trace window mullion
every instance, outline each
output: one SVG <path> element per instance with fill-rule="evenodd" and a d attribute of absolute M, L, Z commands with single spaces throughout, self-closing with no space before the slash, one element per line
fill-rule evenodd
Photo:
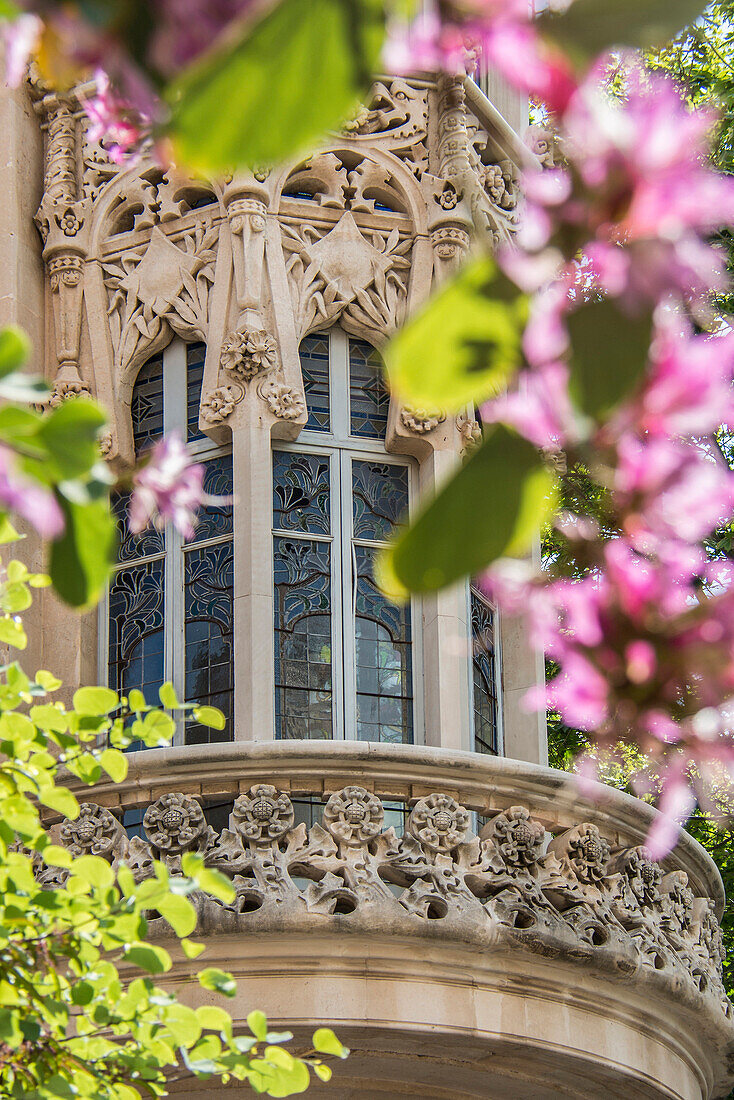
<path fill-rule="evenodd" d="M 351 455 L 346 451 L 339 451 L 340 479 L 340 495 L 339 499 L 341 568 L 343 605 L 341 623 L 342 638 L 344 699 L 344 735 L 346 739 L 355 740 L 357 733 L 356 697 L 356 625 L 355 612 L 356 576 L 352 528 L 352 486 Z"/>
<path fill-rule="evenodd" d="M 180 699 L 184 698 L 185 679 L 184 582 L 184 556 L 182 535 L 169 523 L 166 532 L 165 592 L 165 621 L 169 625 L 166 634 L 165 669 L 166 679 L 171 680 Z M 183 341 L 176 339 L 163 352 L 164 406 L 164 435 L 176 431 L 185 442 L 187 431 L 187 347 Z M 184 744 L 184 732 L 182 721 L 177 727 L 174 744 Z"/>
<path fill-rule="evenodd" d="M 346 441 L 349 437 L 349 352 L 348 336 L 343 330 L 336 328 L 330 331 L 330 371 L 331 393 L 331 418 L 332 434 L 337 440 Z"/>

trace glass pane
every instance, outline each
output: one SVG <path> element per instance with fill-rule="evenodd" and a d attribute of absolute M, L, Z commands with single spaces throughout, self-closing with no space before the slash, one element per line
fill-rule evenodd
<path fill-rule="evenodd" d="M 275 537 L 274 543 L 275 610 L 275 683 L 276 735 L 277 739 L 292 738 L 328 739 L 333 736 L 332 709 L 330 544 Z"/>
<path fill-rule="evenodd" d="M 118 545 L 118 555 L 117 559 L 120 564 L 132 561 L 140 558 L 163 553 L 165 548 L 165 539 L 164 532 L 148 527 L 138 535 L 133 535 L 128 529 L 128 511 L 130 496 L 129 492 L 112 494 L 111 503 L 112 509 L 117 522 Z"/>
<path fill-rule="evenodd" d="M 355 546 L 357 570 L 356 629 L 357 737 L 361 740 L 397 743 L 413 743 L 413 700 L 410 609 L 408 605 L 398 606 L 387 600 L 378 589 L 373 577 L 374 548 Z"/>
<path fill-rule="evenodd" d="M 185 700 L 217 707 L 225 713 L 226 725 L 221 731 L 191 723 L 186 724 L 186 744 L 232 740 L 233 663 L 232 659 L 233 587 L 233 553 L 231 540 L 211 546 L 185 552 L 185 577 L 184 581 L 185 613 Z"/>
<path fill-rule="evenodd" d="M 408 501 L 408 467 L 372 461 L 353 460 L 352 465 L 354 535 L 356 539 L 386 540 L 407 509 Z"/>
<path fill-rule="evenodd" d="M 204 343 L 197 343 L 187 345 L 187 442 L 206 438 L 205 434 L 199 430 L 199 411 L 203 378 L 206 347 Z"/>
<path fill-rule="evenodd" d="M 119 570 L 113 578 L 109 593 L 108 681 L 110 687 L 121 694 L 127 694 L 133 687 L 142 690 L 148 703 L 158 705 L 158 691 L 164 680 L 164 584 L 163 559 L 147 563 Z M 130 746 L 131 750 L 143 748 L 141 742 L 135 742 Z"/>
<path fill-rule="evenodd" d="M 328 457 L 275 450 L 273 454 L 273 526 L 278 529 L 316 534 L 330 534 L 330 461 Z"/>
<path fill-rule="evenodd" d="M 231 505 L 219 506 L 204 505 L 199 511 L 193 543 L 221 536 L 231 534 L 233 529 L 233 509 Z M 233 493 L 232 455 L 224 455 L 203 463 L 205 469 L 203 487 L 206 495 L 231 497 Z"/>
<path fill-rule="evenodd" d="M 139 454 L 163 436 L 163 363 L 162 356 L 158 355 L 146 362 L 139 371 L 133 390 L 131 409 L 133 436 L 135 453 Z"/>
<path fill-rule="evenodd" d="M 330 432 L 329 356 L 329 337 L 324 335 L 313 335 L 305 338 L 301 343 L 299 351 L 308 415 L 306 430 Z"/>
<path fill-rule="evenodd" d="M 368 343 L 350 338 L 349 345 L 350 423 L 350 432 L 352 436 L 385 439 L 389 404 L 389 395 L 385 382 L 381 359 L 378 352 Z"/>
<path fill-rule="evenodd" d="M 475 751 L 494 755 L 498 754 L 497 709 L 495 665 L 493 611 L 472 587 L 471 594 L 472 660 L 473 688 L 474 740 Z"/>

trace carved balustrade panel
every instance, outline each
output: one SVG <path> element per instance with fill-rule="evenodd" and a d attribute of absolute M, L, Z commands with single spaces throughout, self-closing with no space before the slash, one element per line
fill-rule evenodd
<path fill-rule="evenodd" d="M 292 796 L 270 784 L 258 783 L 232 801 L 228 826 L 218 832 L 207 823 L 205 806 L 192 795 L 164 793 L 144 811 L 144 837 L 128 837 L 117 816 L 104 807 L 84 802 L 79 817 L 58 827 L 61 841 L 75 856 L 95 853 L 116 866 L 127 863 L 139 881 L 154 873 L 154 861 L 161 860 L 173 874 L 181 873 L 181 855 L 191 851 L 231 878 L 237 895 L 231 905 L 197 895 L 201 933 L 302 929 L 313 922 L 336 921 L 335 933 L 415 934 L 477 944 L 482 950 L 522 948 L 546 957 L 591 964 L 616 977 L 661 983 L 689 1000 L 704 997 L 728 1017 L 733 1012 L 722 983 L 723 940 L 711 898 L 693 896 L 685 871 L 663 871 L 640 846 L 614 849 L 595 823 L 581 822 L 553 837 L 525 806 L 513 806 L 493 816 L 474 833 L 475 817 L 448 793 L 436 792 L 417 799 L 406 812 L 402 834 L 386 824 L 382 799 L 355 783 L 329 794 L 319 822 L 298 825 Z M 65 870 L 38 868 L 46 885 L 63 883 Z M 167 925 L 160 918 L 152 922 L 152 934 L 166 935 Z"/>

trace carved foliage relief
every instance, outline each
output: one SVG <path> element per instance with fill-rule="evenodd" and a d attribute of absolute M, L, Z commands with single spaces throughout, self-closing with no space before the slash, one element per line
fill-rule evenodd
<path fill-rule="evenodd" d="M 695 897 L 683 871 L 666 872 L 640 847 L 613 849 L 594 823 L 582 823 L 552 838 L 526 807 L 516 805 L 493 816 L 476 836 L 471 829 L 471 814 L 450 795 L 438 791 L 417 800 L 405 817 L 403 834 L 385 826 L 385 811 L 380 798 L 355 783 L 332 793 L 324 804 L 321 822 L 299 825 L 290 795 L 264 782 L 234 800 L 227 827 L 217 834 L 196 797 L 167 793 L 147 808 L 142 819 L 146 838 L 128 837 L 110 810 L 86 802 L 76 821 L 61 825 L 61 839 L 75 855 L 90 853 L 131 866 L 138 880 L 153 875 L 153 860 L 162 860 L 173 874 L 180 873 L 182 855 L 189 850 L 232 878 L 237 897 L 229 906 L 209 898 L 198 899 L 200 932 L 301 928 L 337 915 L 351 917 L 349 927 L 364 932 L 431 935 L 492 947 L 516 948 L 594 965 L 616 977 L 667 981 L 678 996 L 710 998 L 717 1010 L 732 1014 L 722 983 L 722 938 L 711 899 Z M 59 883 L 66 872 L 54 868 L 50 873 Z M 164 935 L 166 926 L 160 920 L 152 927 Z"/>

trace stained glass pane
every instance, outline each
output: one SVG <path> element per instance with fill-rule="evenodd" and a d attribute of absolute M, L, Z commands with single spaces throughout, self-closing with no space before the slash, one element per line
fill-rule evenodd
<path fill-rule="evenodd" d="M 493 611 L 473 588 L 471 593 L 472 661 L 473 687 L 474 737 L 475 752 L 498 755 L 497 702 L 495 666 Z"/>
<path fill-rule="evenodd" d="M 185 700 L 217 707 L 225 713 L 226 723 L 224 730 L 219 731 L 192 723 L 186 724 L 186 744 L 232 740 L 233 666 L 232 658 L 233 600 L 233 542 L 229 541 L 185 552 L 184 590 L 185 614 Z"/>
<path fill-rule="evenodd" d="M 276 735 L 278 739 L 291 738 L 328 739 L 333 736 L 332 699 L 330 544 L 276 537 L 274 541 L 275 613 L 275 683 Z"/>
<path fill-rule="evenodd" d="M 379 353 L 368 343 L 350 338 L 349 343 L 350 435 L 361 437 L 384 439 L 386 433 L 389 398 Z"/>
<path fill-rule="evenodd" d="M 142 690 L 147 700 L 156 705 L 158 701 L 158 691 L 164 680 L 164 585 L 163 558 L 139 565 L 122 568 L 114 575 L 109 592 L 109 633 L 108 650 L 109 686 L 121 694 L 127 694 L 132 687 Z M 143 747 L 136 743 L 131 748 Z"/>
<path fill-rule="evenodd" d="M 328 534 L 330 530 L 330 461 L 328 457 L 275 450 L 273 454 L 273 505 L 274 519 L 273 524 L 276 529 L 316 534 Z"/>
<path fill-rule="evenodd" d="M 150 526 L 138 535 L 131 534 L 128 525 L 128 511 L 130 496 L 129 492 L 113 494 L 111 502 L 113 512 L 117 522 L 118 544 L 118 562 L 121 564 L 141 558 L 163 553 L 165 548 L 165 533 Z"/>
<path fill-rule="evenodd" d="M 206 438 L 205 434 L 199 430 L 199 413 L 206 347 L 203 343 L 187 344 L 187 439 L 189 443 L 193 441 Z"/>
<path fill-rule="evenodd" d="M 374 548 L 357 545 L 355 549 L 357 571 L 356 624 L 357 735 L 359 740 L 396 743 L 413 743 L 413 700 L 410 609 L 408 605 L 398 606 L 387 600 L 377 587 L 373 575 Z"/>
<path fill-rule="evenodd" d="M 400 521 L 407 509 L 408 499 L 408 467 L 374 461 L 354 460 L 352 464 L 354 537 L 359 539 L 386 540 L 395 524 Z"/>
<path fill-rule="evenodd" d="M 308 415 L 306 430 L 330 432 L 329 345 L 329 338 L 325 335 L 313 335 L 305 338 L 301 343 L 299 351 Z"/>
<path fill-rule="evenodd" d="M 131 405 L 132 424 L 135 453 L 139 454 L 163 436 L 163 357 L 159 355 L 147 361 L 140 369 L 133 390 Z"/>
<path fill-rule="evenodd" d="M 222 506 L 205 505 L 199 510 L 193 543 L 221 536 L 231 534 L 233 529 L 233 509 L 231 504 Z M 205 468 L 203 487 L 206 495 L 231 497 L 233 492 L 232 455 L 224 455 L 203 463 Z"/>

